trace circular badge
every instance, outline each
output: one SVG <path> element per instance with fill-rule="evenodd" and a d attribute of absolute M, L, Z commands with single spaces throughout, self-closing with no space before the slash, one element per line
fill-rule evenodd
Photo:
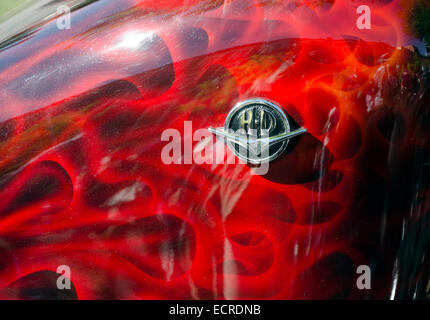
<path fill-rule="evenodd" d="M 287 117 L 281 108 L 269 101 L 261 99 L 250 99 L 242 102 L 238 104 L 231 110 L 226 119 L 225 123 L 224 130 L 240 138 L 241 139 L 228 139 L 227 144 L 235 155 L 244 161 L 254 164 L 271 161 L 279 157 L 285 150 L 288 144 L 288 139 L 273 142 L 270 138 L 281 136 L 290 132 L 290 125 Z"/>
<path fill-rule="evenodd" d="M 208 130 L 214 134 L 225 139 L 229 148 L 235 155 L 246 163 L 259 164 L 272 161 L 282 155 L 286 148 L 290 139 L 307 132 L 306 128 L 299 128 L 292 131 L 287 116 L 282 109 L 273 102 L 262 99 L 251 99 L 239 103 L 230 111 L 225 121 L 224 128 L 216 128 L 210 127 Z"/>

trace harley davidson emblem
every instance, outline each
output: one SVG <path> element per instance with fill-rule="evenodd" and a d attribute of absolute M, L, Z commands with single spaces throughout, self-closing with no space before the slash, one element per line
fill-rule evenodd
<path fill-rule="evenodd" d="M 253 164 L 258 164 L 272 161 L 279 157 L 285 150 L 290 139 L 306 132 L 306 128 L 301 128 L 291 131 L 289 121 L 286 115 L 282 109 L 272 102 L 261 99 L 250 99 L 242 102 L 238 104 L 231 110 L 226 119 L 224 128 L 208 128 L 212 133 L 225 138 L 228 146 L 235 155 L 244 161 Z"/>

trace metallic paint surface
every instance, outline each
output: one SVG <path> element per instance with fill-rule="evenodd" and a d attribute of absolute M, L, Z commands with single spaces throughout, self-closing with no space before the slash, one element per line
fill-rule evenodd
<path fill-rule="evenodd" d="M 428 269 L 430 187 L 428 62 L 405 48 L 412 38 L 405 33 L 399 0 L 372 1 L 372 30 L 358 30 L 355 0 L 299 1 L 265 0 L 162 0 L 98 0 L 72 12 L 72 29 L 59 31 L 54 19 L 33 28 L 3 46 L 0 57 L 0 298 L 5 299 L 376 299 L 423 297 Z M 249 167 L 242 163 L 219 165 L 164 165 L 161 160 L 161 134 L 167 127 L 183 131 L 185 121 L 193 121 L 193 130 L 221 125 L 235 103 L 255 97 L 276 101 L 295 122 L 309 131 L 289 143 L 285 156 L 272 163 L 266 176 L 251 176 Z M 71 266 L 73 290 L 60 293 L 55 287 L 57 266 Z M 363 264 L 372 267 L 372 290 L 356 289 L 356 267 Z M 217 147 L 230 151 L 219 141 Z"/>

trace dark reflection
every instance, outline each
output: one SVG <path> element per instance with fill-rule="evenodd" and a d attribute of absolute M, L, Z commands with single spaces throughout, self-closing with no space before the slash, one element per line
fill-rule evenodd
<path fill-rule="evenodd" d="M 84 108 L 90 106 L 95 106 L 101 102 L 105 99 L 113 98 L 129 100 L 139 100 L 143 98 L 140 92 L 134 84 L 128 81 L 124 80 L 113 80 L 106 83 L 106 84 L 82 94 L 77 97 L 70 100 L 66 105 L 66 109 L 79 109 Z"/>
<path fill-rule="evenodd" d="M 284 156 L 278 160 L 270 164 L 268 173 L 262 177 L 271 181 L 284 184 L 299 184 L 308 183 L 319 179 L 323 176 L 333 160 L 333 156 L 329 150 L 317 139 L 310 134 L 306 133 L 300 137 L 291 140 Z"/>
<path fill-rule="evenodd" d="M 334 218 L 338 214 L 341 209 L 341 205 L 335 202 L 323 201 L 316 201 L 311 203 L 306 204 L 302 210 L 301 214 L 299 215 L 300 219 L 297 219 L 296 223 L 304 225 L 315 225 L 324 223 Z"/>
<path fill-rule="evenodd" d="M 344 253 L 340 252 L 333 252 L 320 260 L 304 271 L 297 279 L 298 285 L 296 293 L 293 299 L 345 299 L 349 297 L 354 281 L 354 268 L 353 263 L 350 257 Z"/>
<path fill-rule="evenodd" d="M 63 290 L 59 290 L 57 287 L 57 280 L 60 275 L 52 271 L 46 270 L 35 272 L 15 281 L 4 289 L 0 290 L 0 294 L 7 294 L 9 298 L 15 299 L 32 300 L 76 300 L 78 299 L 75 287 L 71 281 L 71 289 Z"/>
<path fill-rule="evenodd" d="M 14 128 L 14 122 L 12 121 L 8 121 L 0 124 L 0 143 L 5 141 L 9 139 L 12 136 Z"/>
<path fill-rule="evenodd" d="M 67 207 L 73 195 L 73 183 L 67 171 L 60 165 L 53 161 L 42 161 L 27 169 L 15 176 L 0 180 L 0 190 L 4 191 L 0 193 L 3 198 L 9 189 L 11 193 L 15 189 L 17 190 L 15 196 L 12 201 L 2 208 L 0 206 L 0 216 L 4 216 L 27 206 L 38 203 L 53 197 L 60 197 L 64 200 L 58 205 L 62 208 Z M 31 175 L 31 178 L 24 182 L 20 181 Z M 54 210 L 55 206 L 50 209 Z"/>
<path fill-rule="evenodd" d="M 180 31 L 179 36 L 179 40 L 180 40 L 178 45 L 181 45 L 185 57 L 189 57 L 198 54 L 200 55 L 206 52 L 209 44 L 209 37 L 207 33 L 204 29 L 193 27 L 186 27 Z"/>
<path fill-rule="evenodd" d="M 402 299 L 420 299 L 429 298 L 427 290 L 428 290 L 430 263 L 430 234 L 428 231 L 430 227 L 430 211 L 423 211 L 421 218 L 414 223 L 410 224 L 405 237 L 400 246 L 400 249 L 398 254 L 400 267 L 399 268 L 399 276 L 402 286 L 399 288 L 397 298 Z M 430 180 L 430 167 L 427 167 L 423 176 Z M 417 203 L 419 208 L 424 209 L 425 203 Z M 409 282 L 408 279 L 414 279 Z"/>
<path fill-rule="evenodd" d="M 327 192 L 332 190 L 338 186 L 342 181 L 344 174 L 342 171 L 338 171 L 334 170 L 332 171 L 327 171 L 327 173 L 322 177 L 318 180 L 310 183 L 306 183 L 302 186 L 310 190 L 318 190 L 318 192 Z"/>

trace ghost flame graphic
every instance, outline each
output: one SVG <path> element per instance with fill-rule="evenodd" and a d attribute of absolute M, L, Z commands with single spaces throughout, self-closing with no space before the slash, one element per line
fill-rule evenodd
<path fill-rule="evenodd" d="M 404 13 L 412 7 L 414 1 L 370 0 L 372 29 L 357 29 L 357 0 L 211 0 L 171 1 L 105 0 L 88 2 L 72 8 L 70 30 L 58 30 L 55 18 L 35 25 L 2 43 L 0 62 L 0 299 L 379 299 L 424 297 L 429 276 L 430 148 L 428 60 L 410 48 L 414 38 L 407 29 Z M 293 122 L 309 130 L 290 143 L 284 156 L 271 163 L 269 172 L 263 176 L 252 175 L 247 164 L 163 164 L 160 154 L 166 143 L 159 138 L 167 127 L 183 131 L 185 121 L 192 121 L 194 130 L 221 125 L 234 104 L 256 96 L 278 102 Z M 358 290 L 356 267 L 367 264 L 372 270 L 372 290 Z M 72 290 L 57 290 L 58 266 L 69 266 Z M 216 145 L 231 153 L 220 140 Z"/>

